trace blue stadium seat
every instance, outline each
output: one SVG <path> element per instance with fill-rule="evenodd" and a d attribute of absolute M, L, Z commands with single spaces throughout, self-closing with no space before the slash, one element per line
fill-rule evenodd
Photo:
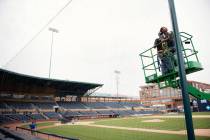
<path fill-rule="evenodd" d="M 57 102 L 59 106 L 64 108 L 67 109 L 88 109 L 84 106 L 86 105 L 84 105 L 80 102 Z"/>
<path fill-rule="evenodd" d="M 55 112 L 44 112 L 43 114 L 49 118 L 50 119 L 60 119 L 61 118 L 59 114 Z"/>
<path fill-rule="evenodd" d="M 34 105 L 40 109 L 54 109 L 52 108 L 57 105 L 56 104 L 55 102 L 43 102 L 45 103 L 41 102 L 37 102 L 32 104 Z"/>

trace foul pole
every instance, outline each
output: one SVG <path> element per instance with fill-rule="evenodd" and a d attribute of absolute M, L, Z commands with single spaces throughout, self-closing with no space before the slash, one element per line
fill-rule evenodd
<path fill-rule="evenodd" d="M 185 70 L 184 60 L 181 48 L 181 40 L 180 38 L 178 25 L 175 8 L 174 1 L 175 0 L 168 0 L 170 11 L 172 24 L 175 38 L 176 52 L 177 53 L 178 65 L 179 70 L 180 84 L 182 93 L 183 101 L 184 108 L 185 120 L 187 131 L 188 140 L 195 140 L 194 130 L 193 126 L 192 115 L 190 107 L 190 103 L 189 96 L 187 89 L 187 82 Z"/>

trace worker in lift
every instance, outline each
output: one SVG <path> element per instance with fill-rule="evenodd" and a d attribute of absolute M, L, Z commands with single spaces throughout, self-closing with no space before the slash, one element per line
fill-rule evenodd
<path fill-rule="evenodd" d="M 157 54 L 158 58 L 159 66 L 161 69 L 162 75 L 164 75 L 172 71 L 173 71 L 175 64 L 176 66 L 175 55 L 175 50 L 176 52 L 175 46 L 173 32 L 168 32 L 168 29 L 165 27 L 161 27 L 159 32 L 158 35 L 159 37 L 155 40 L 154 44 L 154 48 L 157 48 Z"/>

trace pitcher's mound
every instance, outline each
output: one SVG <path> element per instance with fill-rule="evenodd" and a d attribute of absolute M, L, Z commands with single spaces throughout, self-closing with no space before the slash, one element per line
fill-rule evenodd
<path fill-rule="evenodd" d="M 150 120 L 145 120 L 141 122 L 164 122 L 164 120 L 158 119 L 152 119 Z"/>

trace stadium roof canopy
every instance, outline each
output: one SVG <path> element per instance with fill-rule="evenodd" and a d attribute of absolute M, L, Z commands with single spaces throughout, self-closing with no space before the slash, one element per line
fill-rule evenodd
<path fill-rule="evenodd" d="M 22 74 L 2 69 L 0 69 L 0 92 L 3 93 L 27 94 L 28 94 L 40 96 L 45 95 L 49 95 L 62 96 L 71 95 L 80 96 L 89 95 L 95 91 L 99 88 L 103 86 L 102 84 L 79 82 L 64 80 L 51 79 L 38 77 Z"/>

